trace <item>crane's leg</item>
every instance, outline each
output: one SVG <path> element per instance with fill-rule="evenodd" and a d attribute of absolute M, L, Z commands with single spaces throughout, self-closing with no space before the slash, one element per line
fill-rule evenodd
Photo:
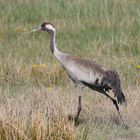
<path fill-rule="evenodd" d="M 99 92 L 106 96 L 112 101 L 115 106 L 115 108 L 116 108 L 120 118 L 123 124 L 123 125 L 127 130 L 128 128 L 128 127 L 126 123 L 124 121 L 120 113 L 119 108 L 117 101 L 110 96 L 103 90 L 99 87 L 95 86 L 89 86 L 90 88 Z"/>
<path fill-rule="evenodd" d="M 128 129 L 128 127 L 126 123 L 124 121 L 120 113 L 117 101 L 110 96 L 104 91 L 100 92 L 102 93 L 108 97 L 110 99 L 111 99 L 116 108 L 120 118 L 125 128 Z"/>
<path fill-rule="evenodd" d="M 81 96 L 81 94 L 78 98 L 78 105 L 77 114 L 75 120 L 75 126 L 78 122 L 78 119 L 81 111 L 82 109 Z"/>
<path fill-rule="evenodd" d="M 79 81 L 75 84 L 79 95 L 78 99 L 78 103 L 77 114 L 75 118 L 75 125 L 79 124 L 78 118 L 79 120 L 80 113 L 82 109 L 82 103 L 81 99 L 82 101 L 81 97 L 82 99 L 81 91 L 78 90 L 85 88 L 84 87 L 86 86 L 81 82 Z"/>

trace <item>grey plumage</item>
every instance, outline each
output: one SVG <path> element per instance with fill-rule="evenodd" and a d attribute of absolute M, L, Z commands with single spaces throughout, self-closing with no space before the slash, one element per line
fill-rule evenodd
<path fill-rule="evenodd" d="M 55 38 L 56 36 L 56 32 L 54 27 L 51 23 L 45 22 L 37 30 L 36 29 L 32 31 L 41 31 L 40 30 L 49 32 L 50 38 L 50 48 L 52 53 L 56 58 L 65 70 L 71 79 L 75 84 L 76 86 L 80 86 L 79 85 L 83 87 L 86 86 L 101 93 L 106 96 L 112 101 L 115 106 L 122 121 L 125 127 L 127 128 L 127 126 L 124 122 L 120 114 L 119 109 L 117 102 L 121 104 L 126 101 L 123 93 L 121 88 L 120 79 L 118 74 L 116 71 L 107 69 L 97 64 L 93 61 L 85 59 L 67 54 L 63 53 L 58 50 L 56 46 L 56 42 Z M 81 103 L 81 96 L 79 96 L 78 109 L 76 120 L 77 121 L 82 108 Z M 105 92 L 112 90 L 117 98 L 117 101 L 110 96 Z"/>
<path fill-rule="evenodd" d="M 117 97 L 118 103 L 119 103 L 123 104 L 121 103 L 125 102 L 125 97 L 122 91 L 121 87 L 120 80 L 119 76 L 117 72 L 113 70 L 109 70 L 103 67 L 98 65 L 94 62 L 89 60 L 83 59 L 79 57 L 70 56 L 66 56 L 65 58 L 66 64 L 62 66 L 64 67 L 64 68 L 67 72 L 69 76 L 74 82 L 76 85 L 81 84 L 84 86 L 87 86 L 93 89 L 92 86 L 95 87 L 99 88 L 105 91 L 113 90 L 115 96 Z"/>

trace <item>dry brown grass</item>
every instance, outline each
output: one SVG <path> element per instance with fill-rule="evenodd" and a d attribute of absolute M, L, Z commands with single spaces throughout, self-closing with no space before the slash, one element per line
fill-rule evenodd
<path fill-rule="evenodd" d="M 0 118 L 0 138 L 3 139 L 31 139 L 42 140 L 47 139 L 49 140 L 54 139 L 58 140 L 61 139 L 74 139 L 75 135 L 74 134 L 74 127 L 73 123 L 69 122 L 64 112 L 61 100 L 59 103 L 60 97 L 54 96 L 54 93 L 48 93 L 45 89 L 41 90 L 30 89 L 21 95 L 17 96 L 16 98 L 12 97 L 11 97 L 6 93 L 1 93 L 1 97 Z"/>
<path fill-rule="evenodd" d="M 134 137 L 138 136 L 140 121 L 139 103 L 140 97 L 140 88 L 128 88 L 125 92 L 127 99 L 127 107 L 120 106 L 121 112 L 125 120 L 130 128 L 128 131 L 124 130 L 114 107 L 111 102 L 101 95 L 93 93 L 88 90 L 83 90 L 83 109 L 80 118 L 80 122 L 79 126 L 74 126 L 74 120 L 69 121 L 68 118 L 69 115 L 73 116 L 76 114 L 77 104 L 77 96 L 79 91 L 74 90 L 69 87 L 68 89 L 61 89 L 53 88 L 49 90 L 45 88 L 39 89 L 33 88 L 25 89 L 23 93 L 19 94 L 14 97 L 10 95 L 9 90 L 1 90 L 0 97 L 0 139 L 3 140 L 37 140 L 61 140 L 89 139 L 94 138 L 101 139 L 104 135 L 104 139 L 111 139 L 115 137 Z"/>
<path fill-rule="evenodd" d="M 38 85 L 50 86 L 54 85 L 58 86 L 58 85 L 62 84 L 64 85 L 68 79 L 68 77 L 61 66 L 57 63 L 51 63 L 53 64 L 46 63 L 48 64 L 33 64 L 31 68 L 31 71 L 30 76 L 35 80 Z"/>
<path fill-rule="evenodd" d="M 59 64 L 55 62 L 50 63 L 38 64 L 32 62 L 31 64 L 24 64 L 22 59 L 16 56 L 12 57 L 14 56 L 10 54 L 5 61 L 0 61 L 0 83 L 1 85 L 5 85 L 7 84 L 11 86 L 14 86 L 22 84 L 25 85 L 23 84 L 35 83 L 40 86 L 40 85 L 49 86 L 56 85 L 56 86 L 60 85 L 65 84 L 68 79 L 67 75 Z"/>

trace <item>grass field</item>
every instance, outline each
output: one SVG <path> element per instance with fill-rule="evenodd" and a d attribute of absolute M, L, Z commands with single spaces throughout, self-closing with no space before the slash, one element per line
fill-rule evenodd
<path fill-rule="evenodd" d="M 140 139 L 140 85 L 140 71 L 137 67 L 140 63 L 140 0 L 66 0 L 8 0 L 10 1 L 0 0 L 0 87 L 0 140 L 136 140 Z M 44 32 L 30 33 L 31 29 L 38 27 L 43 21 L 48 21 L 54 24 L 57 30 L 57 44 L 59 49 L 64 52 L 77 55 L 94 61 L 109 68 L 114 69 L 119 73 L 121 80 L 123 90 L 127 100 L 127 106 L 120 106 L 120 110 L 122 115 L 129 127 L 128 131 L 124 129 L 117 113 L 112 103 L 103 96 L 86 88 L 81 91 L 76 90 L 73 84 L 69 79 L 61 67 L 53 57 L 50 51 L 48 34 Z M 78 91 L 83 92 L 83 109 L 81 113 L 79 126 L 75 126 L 73 120 L 68 120 L 68 116 L 74 116 L 77 110 Z"/>

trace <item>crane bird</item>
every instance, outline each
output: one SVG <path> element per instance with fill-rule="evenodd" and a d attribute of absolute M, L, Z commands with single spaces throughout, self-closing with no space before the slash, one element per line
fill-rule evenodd
<path fill-rule="evenodd" d="M 104 95 L 112 101 L 116 108 L 122 122 L 125 127 L 126 129 L 127 127 L 127 126 L 123 120 L 121 115 L 119 109 L 118 103 L 122 104 L 122 103 L 126 101 L 126 100 L 121 88 L 120 79 L 118 73 L 114 70 L 107 69 L 104 67 L 97 64 L 93 61 L 92 61 L 75 56 L 61 52 L 57 47 L 56 44 L 56 31 L 54 25 L 48 22 L 45 22 L 37 29 L 32 30 L 31 32 L 38 31 L 46 31 L 49 33 L 50 39 L 50 49 L 55 58 L 57 59 L 67 73 L 70 78 L 75 84 L 77 86 L 83 87 L 86 86 L 93 90 L 95 90 L 100 93 Z M 81 95 L 79 95 L 78 102 L 78 106 L 77 113 L 76 117 L 75 122 L 78 120 L 82 107 L 81 100 Z M 117 101 L 109 95 L 106 93 L 110 91 L 111 89 L 114 93 L 114 95 L 117 99 Z"/>

